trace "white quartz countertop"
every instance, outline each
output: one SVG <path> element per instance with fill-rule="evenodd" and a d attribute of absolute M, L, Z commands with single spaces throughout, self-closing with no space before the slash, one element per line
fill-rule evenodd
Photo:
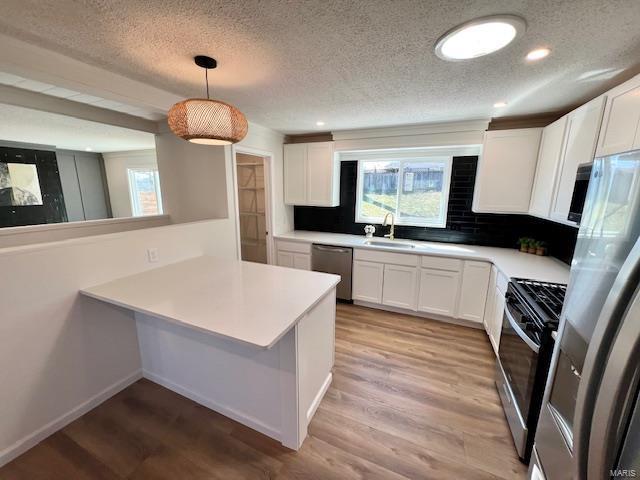
<path fill-rule="evenodd" d="M 119 279 L 97 286 L 81 290 L 82 294 L 113 304 L 173 322 L 200 331 L 263 348 L 271 348 L 309 310 L 339 282 L 340 276 L 261 264 L 202 256 Z"/>
<path fill-rule="evenodd" d="M 415 248 L 407 249 L 366 245 L 365 241 L 369 240 L 365 236 L 309 231 L 293 231 L 288 233 L 276 235 L 275 238 L 283 240 L 368 249 L 410 254 L 438 256 L 492 262 L 507 278 L 515 278 L 519 277 L 536 280 L 568 284 L 570 267 L 561 261 L 551 257 L 541 256 L 520 252 L 514 249 L 446 243 L 416 241 L 396 238 L 394 242 L 415 244 Z M 390 241 L 385 238 L 375 237 L 371 240 Z"/>

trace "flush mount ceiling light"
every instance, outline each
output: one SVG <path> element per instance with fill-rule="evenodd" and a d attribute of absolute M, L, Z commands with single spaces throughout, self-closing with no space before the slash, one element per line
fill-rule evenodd
<path fill-rule="evenodd" d="M 324 126 L 325 124 L 325 122 L 323 121 L 317 121 L 316 124 L 318 126 Z"/>
<path fill-rule="evenodd" d="M 437 42 L 435 46 L 435 54 L 442 59 L 449 61 L 460 61 L 479 57 L 493 53 L 505 47 L 526 30 L 525 20 L 515 15 L 495 15 L 476 19 L 458 26 L 445 33 Z"/>
<path fill-rule="evenodd" d="M 197 56 L 193 58 L 197 65 L 205 70 L 206 91 L 207 95 L 206 99 L 197 98 L 187 99 L 172 106 L 168 113 L 168 125 L 177 136 L 194 143 L 212 145 L 227 145 L 241 141 L 247 135 L 248 125 L 245 116 L 234 106 L 218 100 L 209 99 L 208 70 L 216 68 L 217 64 L 215 59 L 205 56 Z"/>
<path fill-rule="evenodd" d="M 529 61 L 536 61 L 542 59 L 546 57 L 550 54 L 550 49 L 548 48 L 539 48 L 531 51 L 526 55 L 526 59 Z"/>
<path fill-rule="evenodd" d="M 507 106 L 507 102 L 503 101 L 499 101 L 499 102 L 494 103 L 493 107 L 496 108 L 502 108 Z"/>

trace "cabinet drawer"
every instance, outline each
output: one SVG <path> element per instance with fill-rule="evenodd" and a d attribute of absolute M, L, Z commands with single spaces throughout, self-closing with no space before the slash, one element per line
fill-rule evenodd
<path fill-rule="evenodd" d="M 311 244 L 306 242 L 293 242 L 289 241 L 277 240 L 277 250 L 292 252 L 303 253 L 310 254 L 311 250 Z"/>
<path fill-rule="evenodd" d="M 411 266 L 418 266 L 418 255 L 402 254 L 390 252 L 386 252 L 358 249 L 354 249 L 354 260 L 360 260 L 380 263 Z"/>
<path fill-rule="evenodd" d="M 422 256 L 421 261 L 421 266 L 425 268 L 458 272 L 462 271 L 462 260 L 449 258 L 430 256 Z"/>

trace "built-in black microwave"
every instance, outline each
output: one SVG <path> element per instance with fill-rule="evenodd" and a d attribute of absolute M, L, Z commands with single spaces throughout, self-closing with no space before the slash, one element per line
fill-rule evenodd
<path fill-rule="evenodd" d="M 593 163 L 579 165 L 577 172 L 573 193 L 568 216 L 568 220 L 579 224 L 580 222 L 585 202 L 590 178 L 593 165 Z"/>

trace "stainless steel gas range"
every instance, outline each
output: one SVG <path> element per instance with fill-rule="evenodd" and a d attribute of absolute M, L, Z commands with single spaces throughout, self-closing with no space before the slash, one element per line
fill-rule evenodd
<path fill-rule="evenodd" d="M 541 282 L 523 279 L 513 279 L 508 285 L 496 371 L 496 385 L 511 431 L 517 452 L 523 462 L 528 463 L 531 455 L 536 426 L 540 412 L 545 385 L 554 345 L 554 333 L 557 329 L 565 293 L 566 285 Z"/>

